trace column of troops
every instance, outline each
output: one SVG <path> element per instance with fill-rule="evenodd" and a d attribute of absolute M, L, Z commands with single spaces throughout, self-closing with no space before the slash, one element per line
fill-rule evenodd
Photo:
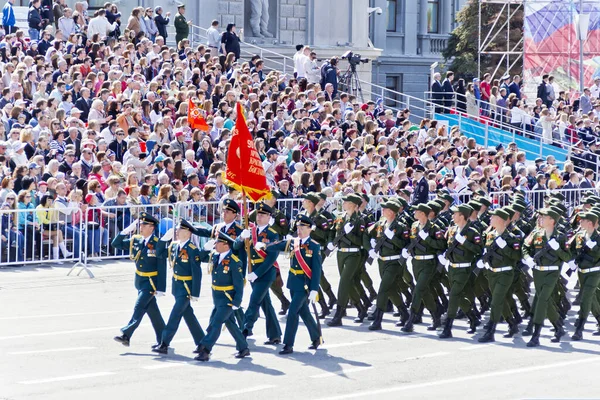
<path fill-rule="evenodd" d="M 559 342 L 565 334 L 564 322 L 571 307 L 567 294 L 567 276 L 577 272 L 579 289 L 575 301 L 580 307 L 570 340 L 581 340 L 590 311 L 600 324 L 600 246 L 598 230 L 600 198 L 590 192 L 569 218 L 562 193 L 551 193 L 545 199 L 544 209 L 533 210 L 523 193 L 515 192 L 510 205 L 492 209 L 492 202 L 483 192 L 474 194 L 469 201 L 458 205 L 451 193 L 441 190 L 435 200 L 409 207 L 410 192 L 389 197 L 374 211 L 369 206 L 370 198 L 366 195 L 351 194 L 342 198 L 342 210 L 327 211 L 327 195 L 320 193 L 304 194 L 301 211 L 291 223 L 276 206 L 277 192 L 273 192 L 273 198 L 256 204 L 249 216 L 251 222 L 247 230 L 240 225 L 240 206 L 233 200 L 225 200 L 222 222 L 211 229 L 198 228 L 183 220 L 177 228 L 160 237 L 156 235 L 157 219 L 145 213 L 113 240 L 114 247 L 128 250 L 136 265 L 135 283 L 138 295 L 132 318 L 115 340 L 127 346 L 144 315 L 148 314 L 156 334 L 156 343 L 151 350 L 165 355 L 183 317 L 195 341 L 196 360 L 207 361 L 224 325 L 235 340 L 238 359 L 250 355 L 247 338 L 252 336 L 260 313 L 265 316 L 267 345 L 283 345 L 278 354 L 292 354 L 300 317 L 308 330 L 312 349 L 316 349 L 323 343 L 319 319 L 329 318 L 325 323 L 330 327 L 340 327 L 350 308 L 356 309 L 355 324 L 370 320 L 369 331 L 382 330 L 384 313 L 393 313 L 401 332 L 412 332 L 427 310 L 432 319 L 429 331 L 439 330 L 439 339 L 451 339 L 454 322 L 462 319 L 473 335 L 481 325 L 478 342 L 494 342 L 497 324 L 506 323 L 509 327 L 504 337 L 509 338 L 520 332 L 520 324 L 527 324 L 520 334 L 530 337 L 527 347 L 539 346 L 541 331 L 547 318 L 551 322 L 553 333 L 552 342 Z M 191 303 L 200 297 L 203 262 L 208 263 L 214 307 L 205 333 L 195 316 Z M 168 267 L 172 269 L 172 292 L 175 304 L 165 325 L 155 299 L 165 294 Z M 340 282 L 335 293 L 322 270 L 322 261 L 335 251 Z M 286 293 L 277 258 L 281 253 L 290 259 Z M 376 291 L 366 266 L 377 262 L 381 283 Z M 201 250 L 193 243 L 192 235 L 211 238 Z M 244 310 L 242 304 L 243 290 L 251 290 L 250 299 Z M 276 314 L 271 298 L 271 292 L 279 300 L 282 309 Z M 284 333 L 281 329 L 277 314 L 288 315 Z M 139 234 L 129 236 L 140 225 Z M 532 282 L 536 292 L 531 297 Z"/>

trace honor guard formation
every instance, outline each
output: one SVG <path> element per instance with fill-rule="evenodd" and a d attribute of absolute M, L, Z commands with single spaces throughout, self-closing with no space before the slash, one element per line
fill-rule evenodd
<path fill-rule="evenodd" d="M 507 339 L 519 334 L 528 338 L 527 347 L 539 347 L 541 333 L 547 319 L 554 333 L 551 342 L 559 342 L 566 334 L 564 323 L 571 305 L 568 299 L 567 279 L 576 272 L 579 290 L 574 302 L 580 306 L 570 340 L 583 340 L 583 332 L 590 313 L 600 324 L 600 249 L 598 226 L 600 215 L 600 197 L 589 192 L 569 217 L 561 192 L 549 193 L 544 199 L 544 207 L 536 211 L 520 191 L 515 191 L 510 204 L 495 208 L 484 192 L 475 193 L 469 201 L 461 203 L 456 195 L 440 189 L 434 200 L 410 206 L 404 194 L 385 198 L 377 211 L 370 209 L 367 195 L 349 194 L 342 198 L 341 209 L 332 210 L 325 193 L 303 194 L 302 208 L 291 222 L 277 208 L 277 192 L 268 200 L 256 203 L 248 217 L 251 222 L 246 230 L 242 226 L 240 205 L 229 198 L 223 204 L 223 222 L 209 229 L 197 227 L 184 220 L 160 237 L 155 234 L 159 221 L 146 212 L 114 238 L 113 247 L 128 250 L 136 266 L 135 286 L 139 293 L 132 316 L 115 340 L 128 347 L 144 315 L 148 314 L 156 336 L 152 352 L 168 354 L 170 344 L 183 318 L 195 342 L 196 361 L 207 361 L 224 327 L 235 340 L 238 359 L 251 355 L 247 339 L 263 327 L 256 324 L 261 312 L 265 316 L 266 346 L 280 346 L 279 355 L 292 354 L 300 320 L 304 321 L 313 350 L 324 342 L 320 319 L 330 328 L 343 326 L 343 317 L 352 315 L 356 324 L 371 321 L 365 330 L 397 329 L 408 334 L 423 321 L 424 312 L 430 313 L 432 324 L 426 329 L 439 332 L 439 339 L 451 339 L 454 324 L 465 324 L 478 343 L 494 342 L 497 324 L 508 324 Z M 206 264 L 214 305 L 205 333 L 191 305 L 199 299 L 203 272 L 202 263 Z M 156 298 L 164 295 L 167 287 L 167 269 L 171 269 L 174 305 L 165 325 Z M 323 273 L 323 259 L 335 256 L 340 278 L 336 293 Z M 366 266 L 376 262 L 381 280 L 376 290 Z M 391 313 L 399 319 L 395 326 L 382 326 L 384 313 Z M 287 276 L 281 274 L 280 255 L 289 260 Z M 195 245 L 193 236 L 208 238 L 202 249 Z M 288 315 L 284 332 L 281 328 L 278 315 Z M 270 293 L 279 300 L 281 309 L 276 313 Z M 251 292 L 248 304 L 242 305 L 244 289 Z M 131 235 L 139 224 L 139 234 Z"/>

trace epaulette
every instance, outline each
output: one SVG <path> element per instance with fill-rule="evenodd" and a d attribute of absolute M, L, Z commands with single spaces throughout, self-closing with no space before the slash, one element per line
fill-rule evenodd
<path fill-rule="evenodd" d="M 276 232 L 272 227 L 269 227 L 268 230 L 273 233 L 277 234 L 277 230 Z"/>
<path fill-rule="evenodd" d="M 311 238 L 311 242 L 315 244 L 320 246 L 320 244 L 316 241 L 312 239 Z"/>
<path fill-rule="evenodd" d="M 130 238 L 133 239 L 138 239 L 142 238 L 143 240 L 143 236 L 138 234 L 134 235 Z"/>
<path fill-rule="evenodd" d="M 236 255 L 232 254 L 231 253 L 231 257 L 234 261 L 239 262 L 240 260 Z"/>
<path fill-rule="evenodd" d="M 155 236 L 154 237 L 154 242 L 158 242 L 159 240 L 159 238 Z"/>
<path fill-rule="evenodd" d="M 194 250 L 198 248 L 192 243 L 191 244 L 190 242 L 189 247 Z"/>

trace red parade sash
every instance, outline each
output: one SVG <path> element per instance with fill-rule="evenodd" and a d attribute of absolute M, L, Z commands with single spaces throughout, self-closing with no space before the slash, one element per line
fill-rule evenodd
<path fill-rule="evenodd" d="M 256 245 L 258 241 L 257 234 L 258 236 L 257 228 L 256 224 L 251 224 L 251 229 L 253 245 L 256 253 L 262 258 L 265 259 L 267 255 L 266 251 L 262 249 L 260 250 L 256 249 Z M 274 266 L 278 271 L 280 268 L 277 262 L 278 261 L 275 261 Z"/>
<path fill-rule="evenodd" d="M 295 256 L 301 268 L 306 276 L 310 279 L 312 278 L 312 271 L 304 259 L 301 253 L 300 246 L 300 238 L 295 238 L 294 241 L 294 250 Z"/>

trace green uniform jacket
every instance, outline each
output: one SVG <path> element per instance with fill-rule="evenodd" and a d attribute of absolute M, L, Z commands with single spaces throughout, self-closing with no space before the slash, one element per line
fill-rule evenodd
<path fill-rule="evenodd" d="M 176 31 L 176 41 L 178 42 L 183 39 L 187 38 L 189 34 L 189 26 L 186 19 L 184 15 L 178 13 L 174 20 L 174 24 Z"/>
<path fill-rule="evenodd" d="M 390 239 L 385 235 L 386 225 L 386 221 L 382 220 L 378 221 L 369 232 L 369 237 L 376 240 L 377 244 L 373 248 L 369 242 L 369 244 L 372 249 L 379 248 L 379 256 L 384 257 L 397 255 L 401 253 L 402 249 L 406 247 L 410 241 L 409 239 L 410 233 L 408 228 L 402 224 L 396 219 L 390 224 L 389 229 L 394 232 L 392 239 Z"/>
<path fill-rule="evenodd" d="M 542 255 L 536 263 L 539 266 L 561 266 L 562 263 L 571 260 L 571 256 L 568 243 L 564 235 L 559 235 L 556 229 L 552 234 L 550 239 L 547 238 L 543 229 L 535 229 L 525 240 L 523 250 L 524 258 L 529 256 L 534 257 L 539 252 L 543 250 Z M 554 250 L 545 244 L 554 237 L 559 244 L 558 250 Z"/>
<path fill-rule="evenodd" d="M 600 265 L 600 235 L 596 229 L 590 237 L 589 240 L 597 243 L 591 248 L 586 245 L 587 240 L 586 236 L 586 231 L 581 230 L 572 237 L 569 243 L 569 247 L 577 265 L 581 269 L 585 269 L 594 267 Z"/>
<path fill-rule="evenodd" d="M 359 213 L 356 212 L 350 216 L 345 215 L 336 221 L 336 237 L 342 236 L 342 239 L 339 243 L 339 247 L 344 248 L 356 247 L 361 248 L 364 243 L 365 224 Z M 351 231 L 346 234 L 344 228 L 347 224 L 351 224 L 353 227 Z"/>
<path fill-rule="evenodd" d="M 445 256 L 451 263 L 472 263 L 477 256 L 481 255 L 483 248 L 483 244 L 480 233 L 475 229 L 469 221 L 464 228 L 459 232 L 458 227 L 454 225 L 449 228 L 446 235 L 448 249 Z M 457 232 L 462 234 L 466 239 L 464 243 L 460 244 L 456 239 Z"/>
<path fill-rule="evenodd" d="M 319 287 L 322 270 L 322 262 L 320 253 L 321 249 L 320 245 L 315 241 L 308 238 L 304 243 L 300 245 L 300 254 L 313 273 L 310 279 L 304 273 L 298 261 L 294 251 L 294 239 L 284 241 L 271 247 L 278 252 L 286 251 L 290 258 L 290 270 L 287 282 L 287 288 L 293 291 L 318 291 Z"/>
<path fill-rule="evenodd" d="M 157 291 L 162 292 L 166 292 L 167 263 L 168 251 L 167 242 L 158 240 L 160 239 L 152 233 L 147 245 L 144 245 L 144 238 L 140 235 L 135 235 L 131 237 L 120 233 L 112 240 L 112 246 L 121 250 L 129 250 L 131 259 L 135 261 L 136 266 L 135 285 L 136 289 L 150 292 L 152 293 Z M 154 274 L 158 274 L 154 276 L 141 276 L 144 274 Z"/>
<path fill-rule="evenodd" d="M 192 277 L 191 281 L 181 280 L 177 279 L 173 275 L 172 286 L 172 294 L 176 297 L 180 296 L 199 297 L 200 293 L 202 275 L 201 266 L 201 262 L 208 262 L 210 251 L 201 250 L 188 240 L 181 248 L 181 243 L 172 243 L 169 248 L 169 262 L 174 274 L 185 279 Z"/>
<path fill-rule="evenodd" d="M 413 256 L 430 255 L 434 255 L 446 249 L 446 242 L 443 229 L 434 224 L 429 220 L 422 229 L 420 226 L 419 222 L 415 221 L 411 226 L 410 237 L 411 240 L 418 240 L 419 244 L 414 248 L 411 255 Z M 427 236 L 424 240 L 419 237 L 419 232 L 423 229 L 427 231 Z"/>
<path fill-rule="evenodd" d="M 234 254 L 230 251 L 225 257 L 221 263 L 219 263 L 219 254 L 214 252 L 211 258 L 211 265 L 210 270 L 212 282 L 214 306 L 222 306 L 233 305 L 240 308 L 243 296 L 244 278 L 241 260 Z"/>
<path fill-rule="evenodd" d="M 486 232 L 485 249 L 486 254 L 484 255 L 491 268 L 496 268 L 508 266 L 515 267 L 517 263 L 521 258 L 521 241 L 507 229 L 499 236 L 507 243 L 504 248 L 500 248 L 496 241 L 498 233 L 495 229 L 491 229 Z"/>

